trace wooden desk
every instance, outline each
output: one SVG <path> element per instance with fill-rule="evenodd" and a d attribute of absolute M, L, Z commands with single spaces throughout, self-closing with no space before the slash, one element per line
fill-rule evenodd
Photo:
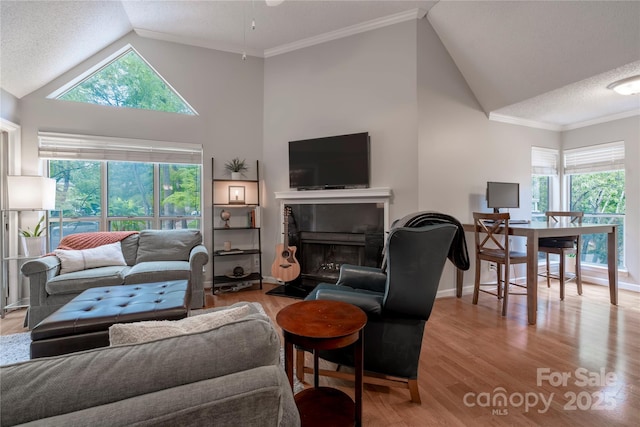
<path fill-rule="evenodd" d="M 608 237 L 607 242 L 608 252 L 608 275 L 611 304 L 617 305 L 618 299 L 618 290 L 617 225 L 607 224 L 566 224 L 560 223 L 548 225 L 544 222 L 535 222 L 527 224 L 509 224 L 509 235 L 527 237 L 527 271 L 526 275 L 528 320 L 529 324 L 536 324 L 538 268 L 538 239 L 546 237 L 563 237 L 590 234 L 606 233 Z M 458 270 L 456 283 L 457 297 L 462 297 L 463 275 L 462 270 Z M 464 230 L 468 232 L 475 232 L 473 224 L 464 224 Z"/>
<path fill-rule="evenodd" d="M 367 316 L 360 308 L 348 303 L 328 300 L 300 301 L 288 306 L 277 313 L 276 321 L 283 330 L 285 345 L 285 370 L 291 386 L 293 387 L 293 346 L 297 345 L 306 350 L 312 350 L 314 355 L 314 389 L 305 389 L 294 396 L 299 410 L 303 427 L 324 426 L 354 426 L 361 426 L 362 420 L 363 354 L 363 329 L 367 321 Z M 345 347 L 354 343 L 355 379 L 355 402 L 347 395 L 339 390 L 327 387 L 319 387 L 318 350 L 327 350 Z"/>

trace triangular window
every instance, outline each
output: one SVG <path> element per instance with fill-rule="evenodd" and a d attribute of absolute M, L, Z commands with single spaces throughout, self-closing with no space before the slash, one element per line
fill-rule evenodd
<path fill-rule="evenodd" d="M 89 74 L 80 81 L 69 88 L 65 87 L 50 96 L 57 99 L 110 106 L 135 108 L 193 115 L 197 114 L 187 103 L 130 45 L 126 50 L 93 72 Z"/>

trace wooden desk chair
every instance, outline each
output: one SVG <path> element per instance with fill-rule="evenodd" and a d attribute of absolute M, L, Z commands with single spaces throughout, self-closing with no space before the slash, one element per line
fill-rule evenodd
<path fill-rule="evenodd" d="M 580 235 L 575 236 L 548 238 L 540 238 L 538 242 L 538 251 L 546 253 L 546 270 L 539 276 L 546 276 L 548 288 L 550 286 L 550 278 L 558 279 L 560 283 L 560 298 L 564 301 L 565 291 L 564 282 L 574 279 L 576 280 L 578 294 L 582 296 L 582 288 L 580 268 Z M 584 213 L 579 211 L 545 211 L 548 225 L 560 222 L 564 217 L 571 223 L 582 224 Z M 570 274 L 565 271 L 565 257 L 570 254 L 575 255 L 575 274 Z M 550 254 L 557 254 L 560 258 L 558 275 L 550 272 Z"/>
<path fill-rule="evenodd" d="M 522 264 L 527 262 L 526 253 L 510 251 L 509 226 L 510 213 L 485 213 L 473 212 L 474 222 L 476 254 L 476 263 L 473 304 L 477 304 L 480 292 L 485 292 L 503 299 L 502 306 L 502 316 L 506 315 L 509 294 L 527 295 L 519 291 L 518 293 L 510 292 L 510 285 L 526 287 L 510 282 L 510 265 L 515 264 Z M 481 261 L 496 263 L 497 283 L 480 283 Z M 497 286 L 497 292 L 492 292 L 481 287 Z M 502 280 L 502 266 L 504 266 L 504 280 Z"/>

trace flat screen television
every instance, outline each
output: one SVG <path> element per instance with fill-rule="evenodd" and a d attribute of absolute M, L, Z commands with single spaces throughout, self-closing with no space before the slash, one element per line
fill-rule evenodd
<path fill-rule="evenodd" d="M 519 189 L 519 183 L 489 182 L 487 182 L 486 197 L 488 208 L 493 208 L 495 213 L 499 213 L 499 209 L 504 208 L 520 208 Z"/>
<path fill-rule="evenodd" d="M 369 137 L 368 132 L 294 141 L 289 141 L 289 170 L 290 188 L 301 190 L 330 189 L 357 188 L 368 188 L 370 175 L 369 148 Z"/>

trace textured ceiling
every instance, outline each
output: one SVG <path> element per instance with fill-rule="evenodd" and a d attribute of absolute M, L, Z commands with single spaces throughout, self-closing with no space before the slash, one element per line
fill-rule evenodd
<path fill-rule="evenodd" d="M 617 79 L 640 73 L 640 2 L 635 1 L 345 1 L 288 0 L 276 7 L 268 7 L 263 0 L 247 1 L 20 1 L 0 0 L 0 87 L 20 98 L 39 88 L 132 30 L 143 36 L 235 52 L 246 50 L 248 54 L 268 57 L 293 44 L 374 20 L 383 20 L 396 14 L 420 8 L 429 12 L 427 16 L 485 111 L 496 117 L 510 117 L 559 128 L 588 120 L 640 111 L 640 96 L 624 97 L 606 89 L 606 85 Z M 256 29 L 243 34 L 242 21 L 248 26 L 255 17 Z"/>
<path fill-rule="evenodd" d="M 569 129 L 593 122 L 604 121 L 601 119 L 612 119 L 626 117 L 640 114 L 640 95 L 630 96 L 621 95 L 607 88 L 610 83 L 617 81 L 628 76 L 640 75 L 640 61 L 635 62 L 615 69 L 551 91 L 491 112 L 493 116 L 516 118 L 536 122 L 530 124 L 553 129 Z"/>
<path fill-rule="evenodd" d="M 42 2 L 10 1 L 0 0 L 0 87 L 19 98 L 37 89 L 131 31 L 132 27 L 121 3 L 117 2 L 66 2 L 50 1 Z"/>
<path fill-rule="evenodd" d="M 611 82 L 640 73 L 637 62 L 640 58 L 640 1 L 477 1 L 443 1 L 429 10 L 428 19 L 438 34 L 485 111 L 517 116 L 524 119 L 562 125 L 589 120 L 640 108 L 640 97 L 625 97 L 605 88 Z"/>

